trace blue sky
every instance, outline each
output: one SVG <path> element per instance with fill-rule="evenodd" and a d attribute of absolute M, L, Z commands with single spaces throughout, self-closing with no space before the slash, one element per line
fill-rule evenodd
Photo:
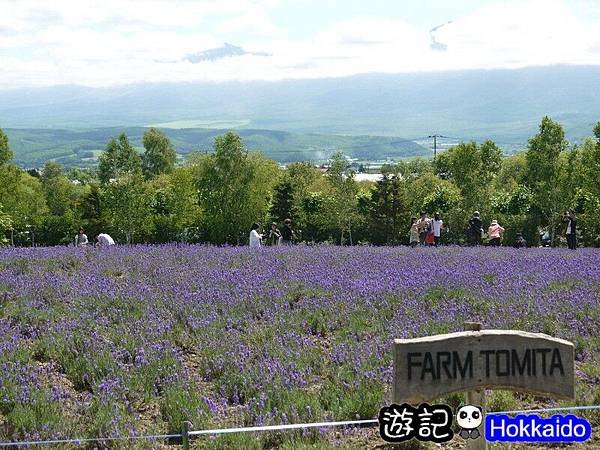
<path fill-rule="evenodd" d="M 589 0 L 282 0 L 86 0 L 0 0 L 0 88 L 70 84 L 98 86 L 150 81 L 230 80 L 333 77 L 372 72 L 394 73 L 445 70 L 505 68 L 555 64 L 600 64 L 600 1 Z"/>

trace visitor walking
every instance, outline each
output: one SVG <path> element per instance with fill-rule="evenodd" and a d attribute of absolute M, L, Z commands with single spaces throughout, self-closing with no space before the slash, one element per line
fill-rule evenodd
<path fill-rule="evenodd" d="M 269 232 L 267 236 L 266 241 L 267 245 L 272 246 L 277 246 L 281 243 L 280 242 L 282 236 L 280 231 L 277 227 L 277 225 L 274 221 L 271 225 Z"/>
<path fill-rule="evenodd" d="M 252 248 L 257 247 L 261 247 L 261 243 L 262 237 L 259 233 L 260 226 L 258 223 L 254 223 L 251 228 L 250 234 L 249 237 L 249 246 Z"/>
<path fill-rule="evenodd" d="M 563 217 L 563 221 L 566 222 L 566 228 L 565 233 L 567 241 L 568 248 L 574 250 L 577 248 L 576 233 L 576 217 L 574 211 L 567 211 Z"/>
<path fill-rule="evenodd" d="M 284 220 L 284 226 L 282 230 L 281 229 L 282 243 L 284 245 L 292 245 L 294 241 L 295 237 L 295 233 L 293 229 L 292 228 L 292 223 L 291 219 L 288 218 Z"/>
<path fill-rule="evenodd" d="M 75 245 L 76 247 L 80 247 L 88 245 L 88 238 L 84 231 L 82 227 L 80 227 L 78 233 L 75 237 Z"/>
<path fill-rule="evenodd" d="M 501 246 L 502 235 L 505 229 L 499 225 L 497 220 L 492 220 L 492 221 L 488 229 L 488 233 L 489 243 L 492 246 Z"/>
<path fill-rule="evenodd" d="M 468 232 L 468 239 L 470 245 L 480 245 L 483 233 L 482 222 L 479 211 L 475 211 L 472 217 L 469 221 Z"/>
<path fill-rule="evenodd" d="M 417 222 L 417 227 L 419 231 L 419 241 L 422 245 L 424 244 L 428 234 L 430 231 L 431 223 L 431 219 L 428 218 L 426 213 L 422 212 L 421 211 L 420 218 Z"/>
<path fill-rule="evenodd" d="M 115 245 L 115 241 L 113 239 L 109 234 L 105 233 L 101 233 L 96 236 L 97 246 L 101 247 L 105 247 Z"/>
<path fill-rule="evenodd" d="M 409 244 L 412 248 L 413 247 L 417 246 L 419 243 L 419 229 L 417 223 L 417 218 L 412 216 L 411 221 L 411 225 L 409 235 Z"/>
<path fill-rule="evenodd" d="M 432 226 L 431 226 L 433 234 L 434 244 L 436 246 L 438 246 L 440 241 L 441 233 L 444 227 L 443 222 L 440 217 L 440 213 L 436 213 L 434 214 L 434 218 L 432 221 Z"/>

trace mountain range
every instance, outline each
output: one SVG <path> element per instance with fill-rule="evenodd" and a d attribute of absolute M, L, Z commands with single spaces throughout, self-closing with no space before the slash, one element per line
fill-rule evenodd
<path fill-rule="evenodd" d="M 109 127 L 140 127 L 157 124 L 166 129 L 197 128 L 214 128 L 246 130 L 266 130 L 304 135 L 384 136 L 421 143 L 431 134 L 441 134 L 455 140 L 477 140 L 494 139 L 510 152 L 526 147 L 527 139 L 535 134 L 542 117 L 548 115 L 562 124 L 569 140 L 577 142 L 590 135 L 595 123 L 600 120 L 600 66 L 549 66 L 507 70 L 483 70 L 397 74 L 369 74 L 340 78 L 269 81 L 246 81 L 167 83 L 146 83 L 99 88 L 72 85 L 0 91 L 0 128 L 88 130 Z"/>

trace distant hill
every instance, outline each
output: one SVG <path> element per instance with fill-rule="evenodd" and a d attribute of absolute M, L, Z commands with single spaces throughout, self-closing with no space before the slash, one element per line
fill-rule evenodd
<path fill-rule="evenodd" d="M 336 150 L 341 150 L 350 156 L 367 159 L 402 158 L 417 156 L 429 156 L 431 153 L 429 149 L 411 141 L 395 137 L 367 136 L 348 136 L 313 134 L 301 134 L 269 130 L 237 129 L 249 150 L 259 150 L 271 158 L 281 162 L 304 160 L 311 160 L 315 161 L 329 158 Z M 48 160 L 55 160 L 67 166 L 88 166 L 96 163 L 95 158 L 105 147 L 108 140 L 124 131 L 134 146 L 141 148 L 143 133 L 148 129 L 141 127 L 130 127 L 124 128 L 110 127 L 84 130 L 36 129 L 5 129 L 15 154 L 16 163 L 25 167 L 38 167 Z M 224 129 L 189 129 L 163 129 L 171 139 L 179 155 L 184 156 L 193 151 L 211 151 L 215 137 L 224 133 Z"/>
<path fill-rule="evenodd" d="M 542 117 L 547 114 L 564 125 L 569 140 L 576 142 L 592 134 L 593 125 L 600 120 L 600 66 L 554 66 L 509 70 L 480 70 L 430 73 L 360 75 L 343 78 L 237 82 L 147 83 L 106 88 L 68 86 L 0 91 L 0 128 L 71 129 L 99 129 L 92 131 L 58 131 L 46 134 L 42 131 L 12 132 L 15 147 L 23 161 L 42 161 L 45 149 L 53 150 L 47 155 L 69 159 L 75 150 L 88 151 L 97 149 L 109 135 L 116 133 L 103 127 L 140 127 L 153 124 L 174 129 L 169 133 L 183 153 L 194 147 L 207 147 L 215 132 L 208 130 L 176 131 L 182 128 L 234 128 L 243 132 L 250 147 L 261 148 L 269 154 L 333 148 L 361 143 L 375 144 L 371 138 L 351 139 L 333 135 L 399 136 L 428 145 L 425 136 L 436 133 L 451 137 L 452 141 L 493 139 L 509 150 L 521 149 L 535 133 Z M 421 150 L 402 147 L 398 152 L 411 155 Z M 371 148 L 376 155 L 378 147 L 374 144 Z"/>

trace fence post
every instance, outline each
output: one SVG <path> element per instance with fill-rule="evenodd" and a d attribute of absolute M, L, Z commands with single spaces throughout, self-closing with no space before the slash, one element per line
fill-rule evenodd
<path fill-rule="evenodd" d="M 476 389 L 478 390 L 466 391 L 466 403 L 472 405 L 480 406 L 485 413 L 485 389 Z M 481 426 L 482 436 L 477 439 L 466 439 L 466 446 L 467 450 L 487 450 L 488 448 L 487 442 L 485 438 L 485 419 Z M 482 331 L 482 324 L 477 322 L 464 322 L 464 331 Z"/>
<path fill-rule="evenodd" d="M 192 428 L 193 427 L 192 423 L 188 421 L 184 421 L 183 423 L 182 430 L 182 449 L 184 450 L 188 450 L 190 449 L 189 442 L 190 438 L 189 437 L 189 432 Z"/>

